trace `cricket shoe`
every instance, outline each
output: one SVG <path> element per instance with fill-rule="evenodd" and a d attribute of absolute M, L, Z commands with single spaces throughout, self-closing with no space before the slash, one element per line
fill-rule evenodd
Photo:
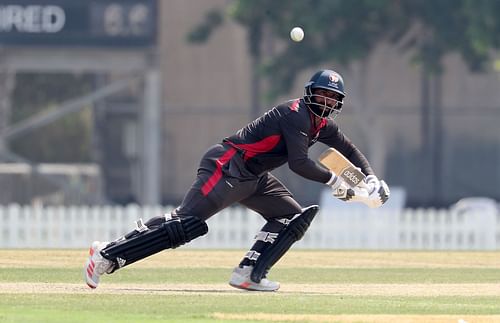
<path fill-rule="evenodd" d="M 107 272 L 111 272 L 114 266 L 112 261 L 104 258 L 101 254 L 100 251 L 106 247 L 110 243 L 104 242 L 94 241 L 91 246 L 89 252 L 89 256 L 84 267 L 84 272 L 85 280 L 87 284 L 90 288 L 94 289 L 99 285 L 100 276 Z"/>
<path fill-rule="evenodd" d="M 271 281 L 264 277 L 259 283 L 257 283 L 251 280 L 250 276 L 253 270 L 253 266 L 245 266 L 241 267 L 237 266 L 233 271 L 229 283 L 233 287 L 253 291 L 277 291 L 280 287 L 279 282 L 275 282 Z"/>

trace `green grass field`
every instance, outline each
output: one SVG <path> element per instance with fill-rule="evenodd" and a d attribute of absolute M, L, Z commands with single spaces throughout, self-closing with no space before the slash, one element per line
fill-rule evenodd
<path fill-rule="evenodd" d="M 436 252 L 292 251 L 278 263 L 269 276 L 282 284 L 280 291 L 273 293 L 250 292 L 233 289 L 227 283 L 232 267 L 238 263 L 244 251 L 213 251 L 180 249 L 161 253 L 110 275 L 104 276 L 98 289 L 90 290 L 82 281 L 82 266 L 86 258 L 86 250 L 0 250 L 0 322 L 409 322 L 500 322 L 500 252 Z"/>

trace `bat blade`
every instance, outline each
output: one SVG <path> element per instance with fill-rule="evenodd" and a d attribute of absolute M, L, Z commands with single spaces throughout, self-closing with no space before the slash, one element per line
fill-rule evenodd
<path fill-rule="evenodd" d="M 340 152 L 333 148 L 329 148 L 320 155 L 318 159 L 321 164 L 332 171 L 338 176 L 342 178 L 352 189 L 357 186 L 364 187 L 364 180 L 367 176 L 361 172 L 361 171 L 344 156 Z"/>

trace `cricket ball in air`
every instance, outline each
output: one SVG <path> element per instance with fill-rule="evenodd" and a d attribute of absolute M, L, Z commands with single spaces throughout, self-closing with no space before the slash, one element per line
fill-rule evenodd
<path fill-rule="evenodd" d="M 295 27 L 291 30 L 290 35 L 291 39 L 296 42 L 299 42 L 303 40 L 304 36 L 304 32 L 302 28 L 300 27 Z"/>

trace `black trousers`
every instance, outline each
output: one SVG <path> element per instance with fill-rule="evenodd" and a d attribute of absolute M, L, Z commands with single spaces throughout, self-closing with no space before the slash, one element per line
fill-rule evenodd
<path fill-rule="evenodd" d="M 301 212 L 301 207 L 286 187 L 270 173 L 266 173 L 260 176 L 251 175 L 245 168 L 243 158 L 238 150 L 227 144 L 218 144 L 211 147 L 205 154 L 201 160 L 196 179 L 186 194 L 181 204 L 174 212 L 178 215 L 189 215 L 196 216 L 205 221 L 218 212 L 234 203 L 238 203 L 258 213 L 268 220 L 275 218 L 289 217 Z"/>

